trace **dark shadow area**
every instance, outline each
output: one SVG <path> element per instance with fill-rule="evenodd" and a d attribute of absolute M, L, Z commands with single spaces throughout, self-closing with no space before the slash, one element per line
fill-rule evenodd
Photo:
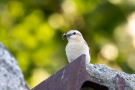
<path fill-rule="evenodd" d="M 81 88 L 80 90 L 109 90 L 108 87 L 95 83 L 93 82 L 88 81 L 84 82 L 84 83 Z"/>

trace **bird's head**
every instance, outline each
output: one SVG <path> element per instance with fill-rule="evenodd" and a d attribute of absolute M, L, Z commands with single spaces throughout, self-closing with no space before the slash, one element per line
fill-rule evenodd
<path fill-rule="evenodd" d="M 68 42 L 78 42 L 82 40 L 83 40 L 82 34 L 78 31 L 76 30 L 72 30 L 68 31 L 65 35 L 64 33 L 62 37 L 64 41 L 65 36 L 68 40 Z"/>

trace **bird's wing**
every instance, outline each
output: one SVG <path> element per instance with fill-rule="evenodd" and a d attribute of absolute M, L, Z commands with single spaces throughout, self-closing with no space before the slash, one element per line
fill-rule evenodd
<path fill-rule="evenodd" d="M 88 47 L 89 51 L 89 55 L 90 53 L 90 49 L 86 41 L 84 39 L 84 44 Z"/>
<path fill-rule="evenodd" d="M 85 45 L 87 45 L 88 46 L 87 42 L 84 40 Z"/>

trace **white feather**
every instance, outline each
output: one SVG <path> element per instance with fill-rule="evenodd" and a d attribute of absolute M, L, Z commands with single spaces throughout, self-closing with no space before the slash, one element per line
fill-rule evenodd
<path fill-rule="evenodd" d="M 80 56 L 80 55 L 85 54 L 86 56 L 86 64 L 89 64 L 90 60 L 89 48 L 87 44 L 83 38 L 80 32 L 76 30 L 71 30 L 66 34 L 72 34 L 72 36 L 68 37 L 67 36 L 68 42 L 68 43 L 66 47 L 66 53 L 69 63 L 71 62 Z M 73 33 L 75 32 L 78 34 L 75 35 L 71 33 Z"/>

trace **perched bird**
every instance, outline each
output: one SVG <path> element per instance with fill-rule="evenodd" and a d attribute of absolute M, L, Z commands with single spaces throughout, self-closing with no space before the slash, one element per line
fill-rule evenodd
<path fill-rule="evenodd" d="M 79 31 L 75 30 L 71 30 L 66 33 L 68 34 L 63 34 L 63 36 L 62 37 L 64 41 L 65 36 L 68 40 L 68 44 L 66 45 L 66 49 L 65 49 L 69 64 L 71 62 L 80 56 L 80 55 L 85 54 L 86 56 L 86 64 L 89 64 L 90 60 L 90 54 L 89 50 L 90 52 L 88 45 L 84 39 L 82 35 Z"/>

